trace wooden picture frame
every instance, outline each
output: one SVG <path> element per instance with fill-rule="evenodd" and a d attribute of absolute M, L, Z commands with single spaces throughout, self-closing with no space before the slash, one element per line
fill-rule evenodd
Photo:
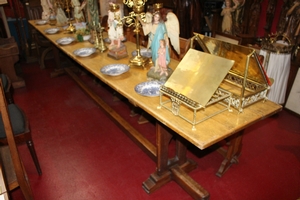
<path fill-rule="evenodd" d="M 285 109 L 286 108 L 298 114 L 300 114 L 300 103 L 299 105 L 300 99 L 300 68 L 299 68 L 296 76 L 292 87 L 290 92 L 289 96 L 285 105 Z"/>
<path fill-rule="evenodd" d="M 223 40 L 222 41 L 237 45 L 241 44 L 242 40 L 242 38 L 234 36 L 235 35 L 231 35 L 220 32 L 216 32 L 214 35 L 214 39 L 215 38 L 219 40 Z"/>

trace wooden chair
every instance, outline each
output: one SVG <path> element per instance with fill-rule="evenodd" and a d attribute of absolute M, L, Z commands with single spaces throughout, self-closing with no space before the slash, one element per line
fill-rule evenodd
<path fill-rule="evenodd" d="M 12 120 L 13 119 L 12 115 L 11 108 L 15 107 L 15 104 L 7 104 L 5 97 L 1 79 L 0 81 L 0 89 L 1 87 L 0 96 L 0 108 L 1 118 L 0 122 L 2 126 L 5 131 L 5 138 L 1 139 L 1 144 L 9 145 L 7 146 L 1 147 L 1 158 L 2 162 L 1 165 L 4 166 L 6 182 L 9 190 L 11 191 L 17 187 L 21 187 L 20 188 L 26 200 L 33 200 L 33 195 L 28 179 L 26 171 L 20 158 L 17 146 L 18 140 L 19 142 L 22 137 L 15 136 L 14 124 Z M 25 120 L 24 125 L 28 124 Z M 13 177 L 7 176 L 13 174 Z M 26 135 L 25 133 L 20 135 Z M 8 170 L 11 173 L 7 173 Z"/>
<path fill-rule="evenodd" d="M 37 54 L 39 60 L 40 68 L 44 70 L 45 66 L 44 62 L 47 54 L 52 50 L 52 46 L 50 41 L 48 40 L 41 34 L 35 29 L 30 27 L 30 34 L 32 42 L 34 42 L 36 48 Z M 24 4 L 26 18 L 29 20 L 34 20 L 41 19 L 43 10 L 41 4 L 39 0 L 26 0 Z"/>
<path fill-rule="evenodd" d="M 19 60 L 19 55 L 20 57 L 18 45 L 13 36 L 9 38 L 0 38 L 0 72 L 7 75 L 9 78 L 13 87 L 16 88 L 24 87 L 26 85 L 24 79 L 18 75 L 15 69 L 15 65 Z"/>
<path fill-rule="evenodd" d="M 0 78 L 3 84 L 3 88 L 5 95 L 6 100 L 8 104 L 12 103 L 14 102 L 13 97 L 13 90 L 12 86 L 11 81 L 7 75 L 5 74 L 0 74 Z"/>
<path fill-rule="evenodd" d="M 15 103 L 7 104 L 5 97 L 4 95 L 3 98 L 4 99 L 0 98 L 0 101 L 4 101 L 3 102 L 2 104 L 6 107 L 9 117 L 9 122 L 7 123 L 11 124 L 14 136 L 14 139 L 17 145 L 20 145 L 26 143 L 27 145 L 35 165 L 39 175 L 43 174 L 42 173 L 38 159 L 36 153 L 34 146 L 34 145 L 29 127 L 29 124 L 25 114 L 24 113 Z M 0 117 L 1 121 L 0 119 L 0 144 L 1 146 L 6 145 L 8 145 L 8 140 L 6 132 L 7 132 L 5 124 L 5 123 L 1 122 L 4 121 L 3 116 L 2 114 Z M 1 90 L 3 94 L 4 94 L 2 80 L 1 83 Z"/>

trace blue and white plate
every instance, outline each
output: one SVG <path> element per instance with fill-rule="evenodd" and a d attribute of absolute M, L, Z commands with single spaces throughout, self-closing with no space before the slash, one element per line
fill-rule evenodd
<path fill-rule="evenodd" d="M 65 37 L 61 38 L 55 41 L 59 44 L 62 45 L 67 45 L 73 42 L 74 40 L 75 42 L 75 38 L 73 37 Z"/>
<path fill-rule="evenodd" d="M 140 52 L 141 56 L 149 58 L 153 57 L 152 56 L 151 49 L 143 48 L 139 50 L 141 51 Z M 137 55 L 137 51 L 135 49 L 132 53 L 132 56 L 136 56 Z"/>
<path fill-rule="evenodd" d="M 129 70 L 129 66 L 125 64 L 109 64 L 111 65 L 107 65 L 101 68 L 100 71 L 104 74 L 112 76 L 117 76 L 122 74 L 128 71 Z"/>
<path fill-rule="evenodd" d="M 139 94 L 143 96 L 154 97 L 159 96 L 159 89 L 162 84 L 163 86 L 163 82 L 157 81 L 146 81 L 148 82 L 143 82 L 135 86 L 135 91 Z"/>
<path fill-rule="evenodd" d="M 47 22 L 47 20 L 39 19 L 41 20 L 36 20 L 35 23 L 37 25 L 45 25 Z"/>
<path fill-rule="evenodd" d="M 60 31 L 60 28 L 49 28 L 45 30 L 45 33 L 50 34 L 54 34 Z"/>
<path fill-rule="evenodd" d="M 75 55 L 81 57 L 86 57 L 91 55 L 96 52 L 96 49 L 94 48 L 81 48 L 79 49 L 78 49 L 73 52 L 74 54 Z"/>

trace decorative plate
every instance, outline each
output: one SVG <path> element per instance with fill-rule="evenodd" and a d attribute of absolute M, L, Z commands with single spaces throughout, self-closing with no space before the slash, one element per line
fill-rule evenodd
<path fill-rule="evenodd" d="M 139 50 L 141 51 L 140 52 L 141 56 L 149 58 L 153 57 L 152 56 L 151 49 L 143 48 Z M 135 49 L 132 53 L 132 56 L 136 56 L 137 54 L 136 50 Z"/>
<path fill-rule="evenodd" d="M 128 71 L 129 70 L 129 66 L 125 64 L 109 64 L 111 65 L 107 65 L 101 68 L 100 71 L 104 74 L 112 76 L 117 76 L 122 74 Z"/>
<path fill-rule="evenodd" d="M 92 54 L 96 52 L 96 49 L 94 48 L 82 48 L 75 50 L 73 53 L 77 56 L 82 57 L 86 57 L 91 55 Z"/>
<path fill-rule="evenodd" d="M 37 25 L 45 25 L 47 22 L 47 20 L 46 20 L 40 19 L 42 20 L 36 20 L 35 23 Z"/>
<path fill-rule="evenodd" d="M 58 28 L 49 28 L 44 31 L 48 34 L 54 34 L 60 31 L 60 29 Z"/>
<path fill-rule="evenodd" d="M 73 42 L 74 40 L 75 42 L 75 38 L 71 37 L 65 37 L 61 38 L 55 41 L 59 44 L 62 45 L 67 45 Z"/>
<path fill-rule="evenodd" d="M 135 86 L 135 91 L 139 94 L 143 96 L 154 97 L 159 96 L 159 89 L 162 84 L 163 86 L 163 82 L 157 81 L 146 81 L 148 82 L 143 82 Z"/>

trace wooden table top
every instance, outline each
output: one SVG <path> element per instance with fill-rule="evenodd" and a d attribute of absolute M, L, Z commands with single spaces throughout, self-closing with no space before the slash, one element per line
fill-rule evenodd
<path fill-rule="evenodd" d="M 44 30 L 51 27 L 50 25 L 35 25 L 34 21 L 29 21 L 30 24 L 44 35 L 60 49 L 82 66 L 102 81 L 129 100 L 134 105 L 142 109 L 167 126 L 181 136 L 199 148 L 204 149 L 230 136 L 235 133 L 244 129 L 251 125 L 280 111 L 283 107 L 273 102 L 266 100 L 265 102 L 261 101 L 245 108 L 241 114 L 233 108 L 233 112 L 225 111 L 215 116 L 196 125 L 196 130 L 192 130 L 192 125 L 181 118 L 172 114 L 173 113 L 164 108 L 158 109 L 159 103 L 159 97 L 146 97 L 136 93 L 134 89 L 137 84 L 147 81 L 146 73 L 149 71 L 138 67 L 131 67 L 129 71 L 119 76 L 110 76 L 102 74 L 99 70 L 104 66 L 110 64 L 116 64 L 120 63 L 128 65 L 131 54 L 136 48 L 136 44 L 129 42 L 125 42 L 129 56 L 129 57 L 117 60 L 107 56 L 107 52 L 101 53 L 98 51 L 93 55 L 84 58 L 75 56 L 73 53 L 74 50 L 84 47 L 94 47 L 90 42 L 75 42 L 69 45 L 62 46 L 57 44 L 55 40 L 68 36 L 76 36 L 73 34 L 69 34 L 62 31 L 54 35 L 45 34 Z M 172 59 L 170 63 L 171 68 L 176 68 L 179 62 Z M 222 107 L 219 105 L 212 105 L 212 109 L 218 110 Z M 199 116 L 206 116 L 205 112 Z M 194 113 L 191 111 L 190 116 Z"/>

